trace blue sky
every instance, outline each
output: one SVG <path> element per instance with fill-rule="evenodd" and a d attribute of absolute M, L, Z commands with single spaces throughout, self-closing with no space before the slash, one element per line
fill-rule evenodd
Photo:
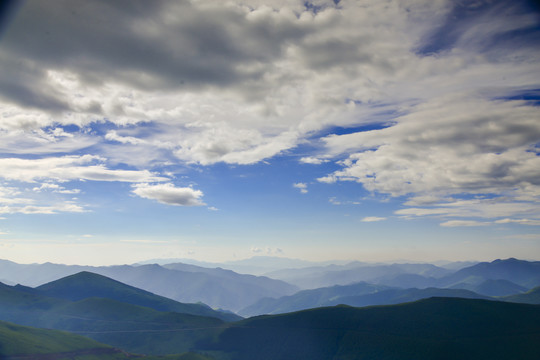
<path fill-rule="evenodd" d="M 90 264 L 130 263 L 151 258 L 190 258 L 209 261 L 227 261 L 261 254 L 313 260 L 422 261 L 505 258 L 540 259 L 540 65 L 540 14 L 534 2 L 510 1 L 305 1 L 85 1 L 15 2 L 3 7 L 0 42 L 0 257 L 20 262 L 51 262 Z"/>

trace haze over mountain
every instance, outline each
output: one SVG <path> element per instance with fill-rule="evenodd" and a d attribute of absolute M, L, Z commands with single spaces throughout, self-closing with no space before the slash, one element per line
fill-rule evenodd
<path fill-rule="evenodd" d="M 238 274 L 231 271 L 220 269 L 210 269 L 191 266 L 176 266 L 185 270 L 177 270 L 160 266 L 156 264 L 135 266 L 126 265 L 102 267 L 50 264 L 33 264 L 23 265 L 3 260 L 0 263 L 0 274 L 11 282 L 31 286 L 38 286 L 62 277 L 85 271 L 100 274 L 147 291 L 179 301 L 189 303 L 202 302 L 214 308 L 235 311 L 247 306 L 264 297 L 277 297 L 294 293 L 298 288 L 282 281 L 250 275 Z"/>
<path fill-rule="evenodd" d="M 30 280 L 35 274 L 38 279 L 53 278 L 62 273 L 69 274 L 83 270 L 101 274 L 125 283 L 177 301 L 189 303 L 202 302 L 212 307 L 235 311 L 243 311 L 263 299 L 263 303 L 271 303 L 264 298 L 278 298 L 295 294 L 299 289 L 282 281 L 260 276 L 241 274 L 220 268 L 206 268 L 194 265 L 178 263 L 162 265 L 155 264 L 131 266 L 127 265 L 103 267 L 71 266 L 52 264 L 38 264 L 22 265 L 7 261 L 0 261 L 0 273 L 12 283 L 37 282 L 37 279 Z M 360 281 L 383 287 L 397 287 L 405 289 L 445 288 L 471 290 L 479 296 L 507 296 L 526 291 L 540 284 L 540 262 L 530 262 L 512 258 L 480 263 L 454 271 L 429 264 L 369 264 L 358 262 L 273 271 L 269 275 L 290 280 L 309 288 L 327 288 L 328 286 L 316 286 L 322 284 L 352 284 Z M 303 309 L 309 306 L 293 307 L 287 305 L 287 309 L 294 310 Z M 394 302 L 390 300 L 381 302 L 370 300 L 374 304 Z M 262 313 L 260 308 L 253 313 Z M 359 296 L 365 294 L 359 293 L 351 295 Z"/>
<path fill-rule="evenodd" d="M 164 265 L 178 263 L 193 265 L 206 268 L 221 268 L 231 270 L 238 273 L 257 275 L 264 275 L 278 270 L 287 269 L 296 269 L 315 266 L 321 266 L 333 264 L 343 264 L 347 261 L 330 261 L 318 262 L 272 256 L 254 256 L 246 259 L 218 263 L 199 261 L 191 259 L 177 259 L 173 258 L 157 259 L 152 259 L 136 263 L 138 264 L 155 264 Z"/>
<path fill-rule="evenodd" d="M 504 260 L 499 259 L 489 262 L 475 263 L 471 266 L 467 266 L 456 271 L 429 264 L 369 264 L 352 262 L 346 265 L 333 265 L 322 267 L 312 267 L 300 269 L 288 269 L 272 272 L 267 275 L 295 284 L 304 289 L 309 289 L 334 285 L 345 285 L 362 281 L 374 284 L 406 288 L 415 287 L 419 288 L 434 287 L 445 288 L 449 287 L 467 289 L 491 296 L 507 295 L 513 293 L 530 289 L 540 283 L 540 261 L 528 261 L 509 258 Z"/>
<path fill-rule="evenodd" d="M 332 265 L 321 267 L 313 267 L 301 269 L 290 269 L 275 271 L 266 275 L 283 280 L 296 285 L 304 289 L 310 289 L 335 285 L 347 285 L 352 283 L 361 281 L 384 285 L 396 286 L 396 283 L 400 283 L 407 288 L 411 285 L 406 283 L 404 275 L 410 276 L 409 281 L 414 281 L 418 279 L 423 282 L 428 282 L 452 273 L 453 271 L 430 264 L 370 264 L 358 262 L 352 262 L 345 265 Z"/>
<path fill-rule="evenodd" d="M 404 303 L 432 297 L 444 297 L 494 300 L 494 299 L 468 290 L 458 289 L 444 289 L 434 288 L 418 289 L 414 288 L 410 289 L 392 288 L 382 285 L 375 285 L 364 283 L 359 283 L 354 285 L 338 286 L 308 290 L 303 290 L 291 296 L 287 296 L 276 299 L 266 298 L 260 300 L 256 303 L 238 312 L 241 315 L 247 317 L 266 314 L 279 314 L 313 308 L 338 305 L 346 305 L 360 307 L 375 305 L 386 305 Z"/>

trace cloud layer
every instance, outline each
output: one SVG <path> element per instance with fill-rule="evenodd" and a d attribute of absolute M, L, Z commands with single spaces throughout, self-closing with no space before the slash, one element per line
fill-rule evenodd
<path fill-rule="evenodd" d="M 514 224 L 536 223 L 540 218 L 538 207 L 540 193 L 539 118 L 540 57 L 538 16 L 525 2 L 489 1 L 468 2 L 411 0 L 399 1 L 284 1 L 268 3 L 259 1 L 108 1 L 57 0 L 24 2 L 3 32 L 0 59 L 0 170 L 5 189 L 18 188 L 18 183 L 37 183 L 33 187 L 80 181 L 115 181 L 133 184 L 132 193 L 167 205 L 202 206 L 202 191 L 175 184 L 166 167 L 184 168 L 217 164 L 256 164 L 279 155 L 294 154 L 302 165 L 325 166 L 334 162 L 342 168 L 319 177 L 320 182 L 354 181 L 372 193 L 403 199 L 403 207 L 395 212 L 402 216 L 478 217 L 510 220 Z M 7 190 L 0 205 L 11 206 L 9 211 L 32 212 L 21 203 L 14 208 Z M 293 186 L 307 194 L 307 183 L 299 182 Z M 295 154 L 300 145 L 308 147 L 310 153 Z M 467 225 L 451 219 L 445 226 Z M 336 128 L 351 130 L 340 133 L 334 132 Z"/>

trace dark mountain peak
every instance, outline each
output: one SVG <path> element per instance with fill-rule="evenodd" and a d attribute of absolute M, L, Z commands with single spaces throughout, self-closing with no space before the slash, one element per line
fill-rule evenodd
<path fill-rule="evenodd" d="M 102 275 L 101 275 L 87 271 L 82 271 L 75 274 L 67 276 L 40 286 L 35 288 L 43 292 L 68 291 L 73 291 L 76 289 L 86 289 L 85 293 L 91 293 L 95 295 L 96 290 L 101 289 L 101 290 L 120 287 L 123 288 L 137 289 L 130 286 Z M 76 297 L 69 300 L 79 300 L 87 296 L 80 294 L 84 297 L 80 297 L 75 294 L 72 295 Z"/>

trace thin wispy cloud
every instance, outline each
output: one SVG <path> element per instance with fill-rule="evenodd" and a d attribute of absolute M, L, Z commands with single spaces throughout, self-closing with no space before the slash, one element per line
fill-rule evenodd
<path fill-rule="evenodd" d="M 377 222 L 387 220 L 387 218 L 386 217 L 368 216 L 369 217 L 363 217 L 365 218 L 361 219 L 361 222 Z"/>

